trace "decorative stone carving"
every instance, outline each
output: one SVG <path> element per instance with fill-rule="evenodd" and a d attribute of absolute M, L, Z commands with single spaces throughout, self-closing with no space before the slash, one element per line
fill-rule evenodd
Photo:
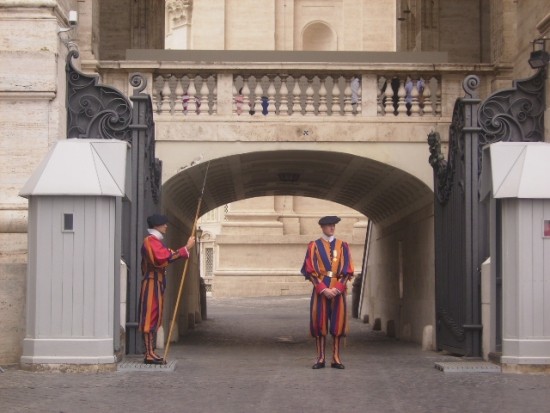
<path fill-rule="evenodd" d="M 165 8 L 169 29 L 170 31 L 177 28 L 185 25 L 190 24 L 191 19 L 192 5 L 192 0 L 167 0 Z"/>

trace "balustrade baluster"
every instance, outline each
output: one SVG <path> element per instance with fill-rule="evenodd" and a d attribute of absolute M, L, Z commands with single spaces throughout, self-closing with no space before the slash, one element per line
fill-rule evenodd
<path fill-rule="evenodd" d="M 261 106 L 262 100 L 263 90 L 261 84 L 262 78 L 256 78 L 256 84 L 254 92 L 254 105 L 255 115 L 263 114 L 262 113 L 262 104 Z"/>
<path fill-rule="evenodd" d="M 268 105 L 268 113 L 273 116 L 276 112 L 275 97 L 276 99 L 276 90 L 274 85 L 275 79 L 276 78 L 269 78 L 269 86 L 267 91 L 269 107 Z"/>
<path fill-rule="evenodd" d="M 250 93 L 249 82 L 250 77 L 246 78 L 246 80 L 243 76 L 243 83 L 244 81 L 243 87 L 241 92 L 243 96 L 243 107 L 244 107 L 246 111 L 247 108 L 249 112 L 249 114 L 252 109 L 250 97 Z"/>
<path fill-rule="evenodd" d="M 217 96 L 217 77 L 215 76 L 212 77 L 214 84 L 212 92 L 212 96 L 211 103 L 212 101 L 211 107 L 211 111 L 208 112 L 212 114 L 217 114 L 217 101 L 218 103 Z"/>
<path fill-rule="evenodd" d="M 184 91 L 181 99 L 182 107 L 182 112 L 185 116 L 186 115 L 188 114 L 189 94 L 188 96 L 189 78 L 185 75 L 181 77 L 181 81 L 182 87 Z"/>
<path fill-rule="evenodd" d="M 421 98 L 422 100 L 422 106 L 421 104 L 423 115 L 426 116 L 433 116 L 433 109 L 430 84 L 429 82 L 424 84 L 424 87 Z"/>
<path fill-rule="evenodd" d="M 384 116 L 385 114 L 384 99 L 385 95 L 382 90 L 386 84 L 386 79 L 382 76 L 378 78 L 377 85 L 377 115 L 380 116 Z"/>
<path fill-rule="evenodd" d="M 233 78 L 232 89 L 232 114 L 235 115 L 235 114 L 240 115 L 240 113 L 237 113 L 237 108 L 238 110 L 237 103 L 237 98 L 239 94 L 238 93 L 237 88 L 235 82 L 235 77 Z M 240 103 L 241 103 L 242 106 L 242 100 Z"/>
<path fill-rule="evenodd" d="M 177 116 L 182 116 L 183 114 L 183 105 L 182 101 L 184 92 L 182 84 L 182 79 L 180 78 L 176 78 L 175 100 L 174 105 L 174 115 Z"/>
<path fill-rule="evenodd" d="M 340 95 L 339 78 L 333 78 L 333 83 L 331 105 L 331 114 L 334 115 L 335 113 L 339 115 L 341 114 L 340 97 Z"/>
<path fill-rule="evenodd" d="M 187 94 L 189 98 L 188 100 L 187 113 L 192 115 L 197 113 L 197 94 L 195 84 L 195 78 L 191 76 L 189 76 L 189 85 L 187 90 Z"/>
<path fill-rule="evenodd" d="M 279 92 L 280 97 L 279 116 L 287 116 L 289 111 L 288 104 L 288 95 L 287 80 L 284 76 L 281 79 L 281 86 Z"/>
<path fill-rule="evenodd" d="M 442 114 L 441 101 L 441 85 L 437 80 L 436 78 L 432 78 L 430 81 L 430 87 L 434 86 L 436 89 L 435 98 L 436 96 L 435 102 L 436 100 L 435 114 L 439 116 Z"/>
<path fill-rule="evenodd" d="M 170 87 L 170 81 L 171 75 L 166 75 L 168 76 L 163 77 L 164 84 L 163 85 L 162 91 L 161 93 L 162 99 L 161 113 L 169 115 L 170 114 L 172 109 L 171 104 L 172 93 Z"/>
<path fill-rule="evenodd" d="M 244 98 L 242 94 L 242 86 L 238 92 L 237 89 L 235 82 L 235 78 L 233 81 L 233 85 L 232 96 L 233 98 L 232 113 L 238 115 L 236 116 L 240 116 L 242 112 L 242 107 L 244 99 Z"/>
<path fill-rule="evenodd" d="M 352 113 L 355 115 L 361 112 L 361 104 L 360 100 L 361 90 L 361 83 L 358 76 L 354 75 L 350 81 L 351 97 Z"/>
<path fill-rule="evenodd" d="M 404 116 L 407 114 L 406 99 L 406 91 L 403 79 L 399 81 L 398 96 L 398 106 L 397 110 L 398 116 Z"/>
<path fill-rule="evenodd" d="M 394 93 L 392 85 L 392 79 L 388 79 L 386 82 L 386 88 L 384 93 L 385 97 L 385 115 L 391 114 L 390 113 L 395 115 L 395 109 L 393 100 L 394 94 Z"/>
<path fill-rule="evenodd" d="M 314 115 L 315 110 L 314 105 L 314 100 L 313 95 L 314 97 L 313 83 L 313 79 L 307 79 L 306 98 L 305 116 L 310 116 Z"/>
<path fill-rule="evenodd" d="M 301 89 L 299 84 L 300 78 L 295 77 L 294 80 L 294 85 L 292 93 L 293 95 L 293 111 L 292 109 L 293 114 L 302 114 L 301 99 Z"/>
<path fill-rule="evenodd" d="M 156 112 L 160 114 L 162 107 L 162 87 L 159 86 L 159 83 L 162 84 L 163 80 L 162 76 L 158 75 L 155 79 L 153 86 L 153 94 L 152 98 L 153 102 L 153 107 L 156 108 Z"/>
<path fill-rule="evenodd" d="M 352 96 L 352 91 L 350 83 L 348 79 L 344 79 L 345 83 L 344 92 L 344 115 L 346 116 L 353 115 Z"/>
<path fill-rule="evenodd" d="M 208 93 L 210 93 L 208 89 L 208 77 L 199 77 L 200 80 L 201 78 L 202 82 L 201 88 L 199 93 L 200 95 L 199 99 L 200 103 L 200 105 L 197 109 L 197 115 L 201 114 L 201 110 L 207 114 L 211 113 L 210 112 L 208 105 Z"/>
<path fill-rule="evenodd" d="M 319 98 L 318 116 L 319 115 L 326 115 L 328 110 L 327 103 L 327 92 L 325 84 L 326 80 L 326 78 L 322 78 L 324 79 L 320 79 Z"/>
<path fill-rule="evenodd" d="M 416 82 L 412 81 L 411 95 L 411 99 L 410 116 L 414 117 L 418 117 L 420 115 L 419 98 L 418 82 Z"/>

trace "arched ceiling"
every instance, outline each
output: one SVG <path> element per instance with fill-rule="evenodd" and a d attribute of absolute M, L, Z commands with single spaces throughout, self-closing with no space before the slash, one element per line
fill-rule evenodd
<path fill-rule="evenodd" d="M 375 222 L 380 222 L 405 209 L 409 209 L 415 205 L 422 206 L 433 199 L 432 191 L 418 179 L 399 169 L 370 159 L 349 154 L 320 151 L 286 150 L 247 153 L 220 158 L 185 169 L 167 181 L 163 187 L 163 195 L 164 209 L 182 221 L 184 225 L 191 226 L 194 218 L 206 171 L 208 169 L 204 194 L 199 216 L 221 205 L 244 199 L 272 195 L 295 195 L 329 200 L 352 208 L 365 215 Z"/>

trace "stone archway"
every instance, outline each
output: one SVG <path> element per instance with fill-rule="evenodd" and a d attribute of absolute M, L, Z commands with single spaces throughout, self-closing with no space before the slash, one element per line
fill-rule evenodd
<path fill-rule="evenodd" d="M 315 150 L 273 150 L 228 155 L 210 160 L 207 182 L 200 215 L 214 208 L 231 202 L 269 195 L 276 196 L 302 196 L 329 200 L 349 207 L 369 217 L 374 223 L 373 238 L 367 283 L 368 293 L 360 316 L 369 315 L 372 321 L 379 319 L 382 330 L 391 325 L 395 335 L 403 339 L 422 342 L 424 328 L 434 324 L 433 227 L 433 191 L 422 180 L 399 168 L 376 160 L 350 153 Z M 204 162 L 184 168 L 166 181 L 163 186 L 163 203 L 165 212 L 170 215 L 183 235 L 179 238 L 183 240 L 191 227 L 207 164 Z M 297 267 L 294 277 L 300 277 L 299 273 L 304 247 L 312 236 L 297 233 L 288 238 L 287 251 L 279 255 L 295 261 L 291 268 Z M 240 248 L 247 249 L 249 254 L 260 253 L 263 239 L 251 237 L 245 244 L 231 246 L 233 254 Z M 283 229 L 278 217 L 275 213 L 264 220 L 273 228 Z M 251 277 L 237 280 L 239 273 L 226 274 L 232 283 L 251 282 Z M 282 243 L 285 233 L 270 235 Z M 307 218 L 295 214 L 298 220 Z M 269 275 L 267 266 L 263 276 Z"/>

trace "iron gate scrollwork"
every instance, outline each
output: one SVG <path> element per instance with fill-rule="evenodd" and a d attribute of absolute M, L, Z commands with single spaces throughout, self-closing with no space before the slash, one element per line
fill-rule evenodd
<path fill-rule="evenodd" d="M 528 79 L 514 82 L 512 88 L 495 92 L 482 103 L 478 96 L 479 78 L 473 75 L 466 77 L 463 83 L 465 96 L 456 100 L 449 132 L 449 146 L 447 159 L 442 155 L 440 135 L 436 132 L 430 133 L 428 137 L 430 152 L 429 162 L 434 170 L 434 221 L 436 300 L 436 334 L 438 350 L 446 350 L 455 354 L 472 357 L 482 356 L 481 341 L 481 300 L 480 291 L 481 265 L 489 255 L 489 208 L 494 208 L 498 226 L 498 205 L 492 206 L 480 200 L 480 186 L 482 146 L 499 141 L 542 141 L 544 134 L 544 87 L 546 76 L 545 68 L 541 68 L 534 76 Z M 501 276 L 496 273 L 497 301 L 497 318 L 501 315 L 501 303 L 499 291 Z M 500 251 L 497 249 L 494 265 L 499 272 Z M 497 341 L 499 337 L 501 320 L 497 319 Z M 498 234 L 498 228 L 491 230 Z"/>
<path fill-rule="evenodd" d="M 99 77 L 84 74 L 74 67 L 72 60 L 78 58 L 78 51 L 72 49 L 68 54 L 66 67 L 67 77 L 67 137 L 83 139 L 120 139 L 128 142 L 126 198 L 117 202 L 117 219 L 121 222 L 116 229 L 117 249 L 115 253 L 115 319 L 114 325 L 115 351 L 120 351 L 119 332 L 120 307 L 118 296 L 120 289 L 117 284 L 120 278 L 118 273 L 120 257 L 124 260 L 128 267 L 127 288 L 127 319 L 125 324 L 126 340 L 126 354 L 142 354 L 141 335 L 137 333 L 139 289 L 141 276 L 140 269 L 140 248 L 143 238 L 146 234 L 145 218 L 160 209 L 162 164 L 155 156 L 155 138 L 151 96 L 143 92 L 147 85 L 145 78 L 138 73 L 130 74 L 130 84 L 134 87 L 133 94 L 129 99 L 120 91 L 112 87 L 99 84 Z"/>

